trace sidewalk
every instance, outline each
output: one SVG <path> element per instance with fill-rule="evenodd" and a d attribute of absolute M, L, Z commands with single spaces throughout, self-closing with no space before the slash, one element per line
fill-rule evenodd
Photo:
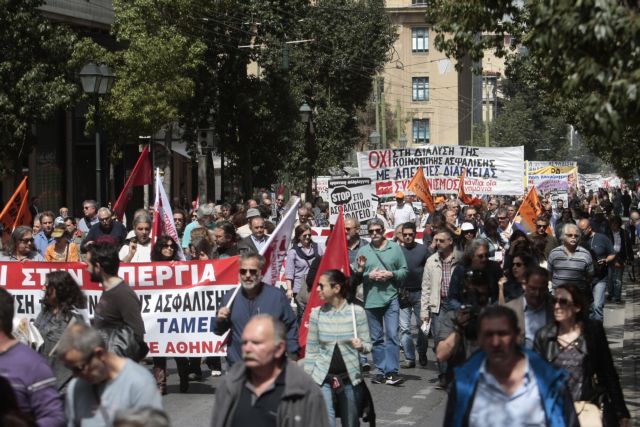
<path fill-rule="evenodd" d="M 615 357 L 626 403 L 631 415 L 632 426 L 640 426 L 640 391 L 638 385 L 638 380 L 640 372 L 640 348 L 638 345 L 640 322 L 640 285 L 626 280 L 623 286 L 623 291 L 626 295 L 625 302 L 623 345 L 621 358 Z M 629 278 L 625 272 L 625 279 Z"/>

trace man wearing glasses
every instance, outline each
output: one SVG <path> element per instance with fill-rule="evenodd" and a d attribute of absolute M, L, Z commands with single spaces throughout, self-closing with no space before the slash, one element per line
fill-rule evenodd
<path fill-rule="evenodd" d="M 539 241 L 544 241 L 544 252 L 545 258 L 548 258 L 551 251 L 560 245 L 557 239 L 551 234 L 547 233 L 547 231 L 549 228 L 549 222 L 546 215 L 543 214 L 537 217 L 536 222 L 536 231 L 529 234 L 530 239 L 535 243 Z"/>
<path fill-rule="evenodd" d="M 98 223 L 92 226 L 81 245 L 81 252 L 86 253 L 91 245 L 92 245 L 101 237 L 106 236 L 110 236 L 117 242 L 118 248 L 123 245 L 127 232 L 123 224 L 118 221 L 113 221 L 112 212 L 107 208 L 103 207 L 98 210 Z"/>
<path fill-rule="evenodd" d="M 83 216 L 78 223 L 78 230 L 85 235 L 87 234 L 92 226 L 98 223 L 97 208 L 97 202 L 94 200 L 85 200 L 83 203 Z"/>
<path fill-rule="evenodd" d="M 147 369 L 130 359 L 122 357 L 108 351 L 103 337 L 97 330 L 83 324 L 75 324 L 66 331 L 60 340 L 57 351 L 59 357 L 76 378 L 70 382 L 66 395 L 67 420 L 70 425 L 111 426 L 117 411 L 135 408 L 148 407 L 162 409 L 162 400 L 153 378 Z"/>
<path fill-rule="evenodd" d="M 268 285 L 261 281 L 265 259 L 260 254 L 241 254 L 239 273 L 240 291 L 231 290 L 225 295 L 217 312 L 215 333 L 220 336 L 230 330 L 230 338 L 227 348 L 227 359 L 230 365 L 243 360 L 242 347 L 242 332 L 252 316 L 259 314 L 269 314 L 278 319 L 284 324 L 287 331 L 287 337 L 286 350 L 290 357 L 295 359 L 299 350 L 298 339 L 298 329 L 296 317 L 285 294 L 274 286 Z"/>
<path fill-rule="evenodd" d="M 364 299 L 364 305 L 367 316 L 373 346 L 372 355 L 377 372 L 372 382 L 378 384 L 396 385 L 402 382 L 402 378 L 398 376 L 399 364 L 399 338 L 398 334 L 399 316 L 398 290 L 408 272 L 407 264 L 401 249 L 397 244 L 387 240 L 384 236 L 384 225 L 380 219 L 375 218 L 368 221 L 367 225 L 371 241 L 370 245 L 364 246 L 358 251 L 356 262 L 352 267 L 356 276 L 363 281 Z"/>
<path fill-rule="evenodd" d="M 562 230 L 561 239 L 563 244 L 551 251 L 547 260 L 548 264 L 548 269 L 552 276 L 551 280 L 554 288 L 560 284 L 569 283 L 575 283 L 583 292 L 588 301 L 592 301 L 591 282 L 591 278 L 594 273 L 593 260 L 591 255 L 588 250 L 578 245 L 581 237 L 581 233 L 577 225 L 573 224 L 565 224 Z"/>

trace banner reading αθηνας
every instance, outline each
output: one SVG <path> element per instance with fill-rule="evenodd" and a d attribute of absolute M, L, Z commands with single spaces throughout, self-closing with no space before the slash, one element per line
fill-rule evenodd
<path fill-rule="evenodd" d="M 225 293 L 238 286 L 238 257 L 224 259 L 205 261 L 138 263 L 120 264 L 119 275 L 136 293 L 141 302 L 141 312 L 145 327 L 145 341 L 150 346 L 150 356 L 189 356 L 226 355 L 224 338 L 214 333 L 217 310 Z M 84 263 L 0 262 L 0 286 L 5 287 L 15 298 L 15 316 L 33 319 L 40 313 L 43 288 L 48 273 L 55 270 L 64 270 L 69 272 L 87 296 L 89 316 L 93 318 L 102 290 L 101 284 L 92 282 Z"/>
<path fill-rule="evenodd" d="M 361 177 L 371 178 L 375 185 L 375 194 L 379 196 L 391 196 L 398 191 L 412 193 L 407 187 L 418 167 L 422 166 L 425 177 L 429 183 L 431 192 L 435 194 L 454 194 L 458 192 L 459 178 L 463 171 L 467 171 L 464 183 L 467 194 L 486 195 L 518 195 L 523 194 L 522 178 L 524 174 L 524 147 L 479 147 L 432 145 L 421 148 L 372 150 L 358 153 L 358 164 Z"/>

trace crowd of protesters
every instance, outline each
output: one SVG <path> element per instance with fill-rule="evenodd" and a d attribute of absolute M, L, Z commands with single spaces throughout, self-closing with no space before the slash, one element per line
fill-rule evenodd
<path fill-rule="evenodd" d="M 369 375 L 371 384 L 400 385 L 407 371 L 427 364 L 430 336 L 438 370 L 437 387 L 449 392 L 445 425 L 576 425 L 592 404 L 601 409 L 604 426 L 627 426 L 630 419 L 603 326 L 605 303 L 622 304 L 623 272 L 634 260 L 634 247 L 640 234 L 640 217 L 632 191 L 572 191 L 566 201 L 542 196 L 543 210 L 535 222 L 535 230 L 526 230 L 517 219 L 522 198 L 494 197 L 464 207 L 455 197 L 436 197 L 436 212 L 417 208 L 399 191 L 392 203 L 378 206 L 377 216 L 366 223 L 367 240 L 359 235 L 360 223 L 350 218 L 344 220 L 351 277 L 338 270 L 318 271 L 325 245 L 314 241 L 312 227 L 328 227 L 328 204 L 315 195 L 298 209 L 285 271 L 286 290 L 262 282 L 264 259 L 259 253 L 285 213 L 286 199 L 280 194 L 273 200 L 267 191 L 241 204 L 204 204 L 189 210 L 176 205 L 172 211 L 178 239 L 163 235 L 151 244 L 152 212 L 139 208 L 130 220 L 130 229 L 107 208 L 86 199 L 80 219 L 69 215 L 67 207 L 35 214 L 33 226 L 18 226 L 5 241 L 0 261 L 84 262 L 92 280 L 103 286 L 92 320 L 87 315 L 87 299 L 69 272 L 49 272 L 44 288 L 41 311 L 33 324 L 45 342 L 35 350 L 15 339 L 14 303 L 10 293 L 0 287 L 0 387 L 7 400 L 0 408 L 0 425 L 77 426 L 130 425 L 167 426 L 171 415 L 162 413 L 162 394 L 166 394 L 167 358 L 154 357 L 152 372 L 143 365 L 148 351 L 139 298 L 118 273 L 120 262 L 148 262 L 215 259 L 239 256 L 239 293 L 228 292 L 217 309 L 215 331 L 219 336 L 229 331 L 226 364 L 228 368 L 216 393 L 212 426 L 261 425 L 329 425 L 358 426 L 361 419 L 372 421 L 371 398 L 363 378 Z M 202 362 L 217 376 L 223 374 L 221 359 L 176 357 L 180 392 L 187 393 L 190 381 L 202 379 Z M 317 292 L 324 305 L 311 310 L 305 355 L 301 354 L 297 335 L 310 292 Z"/>

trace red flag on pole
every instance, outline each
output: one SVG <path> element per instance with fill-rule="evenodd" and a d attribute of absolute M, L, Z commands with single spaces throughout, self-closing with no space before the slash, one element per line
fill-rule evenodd
<path fill-rule="evenodd" d="M 318 279 L 325 270 L 337 269 L 343 272 L 347 278 L 350 276 L 350 267 L 347 246 L 346 234 L 344 226 L 344 215 L 341 207 L 340 214 L 326 244 L 326 249 L 322 258 L 309 295 L 302 322 L 299 329 L 300 358 L 304 357 L 308 333 L 310 313 L 312 309 L 323 304 L 317 292 Z"/>
<path fill-rule="evenodd" d="M 127 206 L 132 196 L 133 188 L 135 186 L 140 186 L 152 184 L 152 169 L 151 160 L 149 154 L 149 147 L 147 144 L 142 151 L 135 165 L 131 174 L 127 180 L 125 185 L 116 202 L 113 207 L 113 211 L 121 221 Z"/>

